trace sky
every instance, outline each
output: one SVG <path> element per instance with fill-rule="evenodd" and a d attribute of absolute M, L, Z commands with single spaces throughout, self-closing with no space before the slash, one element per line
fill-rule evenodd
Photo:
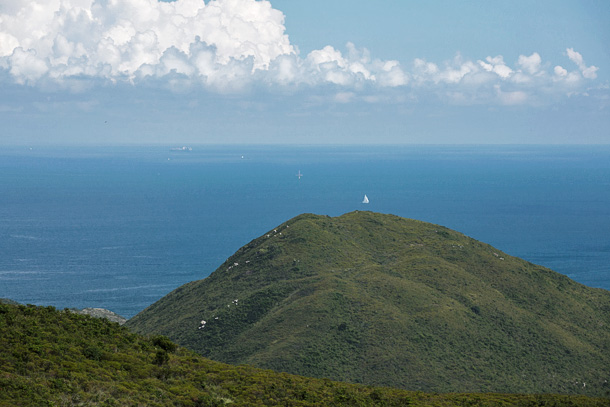
<path fill-rule="evenodd" d="M 0 9 L 0 146 L 145 144 L 180 145 L 201 144 L 610 144 L 610 2 L 603 0 L 425 1 L 289 0 L 1 0 Z"/>

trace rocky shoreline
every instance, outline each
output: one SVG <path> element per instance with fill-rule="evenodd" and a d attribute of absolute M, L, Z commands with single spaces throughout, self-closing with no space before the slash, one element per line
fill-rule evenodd
<path fill-rule="evenodd" d="M 109 310 L 101 308 L 86 308 L 82 309 L 71 309 L 70 311 L 80 314 L 87 315 L 98 318 L 104 318 L 122 325 L 127 321 L 127 319 Z"/>
<path fill-rule="evenodd" d="M 81 309 L 71 308 L 67 310 L 78 314 L 87 315 L 98 318 L 104 318 L 122 325 L 127 321 L 127 319 L 118 314 L 106 309 L 100 308 L 94 308 L 86 307 L 88 308 Z M 5 303 L 15 305 L 22 305 L 18 302 L 7 298 L 0 298 L 0 303 Z"/>

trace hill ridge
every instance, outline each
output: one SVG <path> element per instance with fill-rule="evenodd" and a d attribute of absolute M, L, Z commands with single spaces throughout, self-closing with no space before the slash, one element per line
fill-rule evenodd
<path fill-rule="evenodd" d="M 610 292 L 586 287 L 556 272 L 509 255 L 489 245 L 442 226 L 391 215 L 358 210 L 337 217 L 309 214 L 298 215 L 246 244 L 205 279 L 183 285 L 127 322 L 137 332 L 162 333 L 210 358 L 230 363 L 246 363 L 266 368 L 317 377 L 427 391 L 577 392 L 602 396 L 607 390 L 610 343 Z"/>

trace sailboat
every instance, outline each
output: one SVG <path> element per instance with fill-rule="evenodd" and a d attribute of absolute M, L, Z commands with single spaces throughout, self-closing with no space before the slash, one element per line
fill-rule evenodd
<path fill-rule="evenodd" d="M 369 200 L 366 194 L 365 193 L 362 203 L 367 204 L 369 203 Z"/>

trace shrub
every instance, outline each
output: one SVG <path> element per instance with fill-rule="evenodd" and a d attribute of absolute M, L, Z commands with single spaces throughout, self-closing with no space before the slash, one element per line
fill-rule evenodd
<path fill-rule="evenodd" d="M 157 335 L 152 338 L 152 344 L 159 347 L 163 350 L 171 353 L 175 351 L 177 347 L 177 345 L 170 340 L 170 339 L 166 337 L 161 335 Z"/>

